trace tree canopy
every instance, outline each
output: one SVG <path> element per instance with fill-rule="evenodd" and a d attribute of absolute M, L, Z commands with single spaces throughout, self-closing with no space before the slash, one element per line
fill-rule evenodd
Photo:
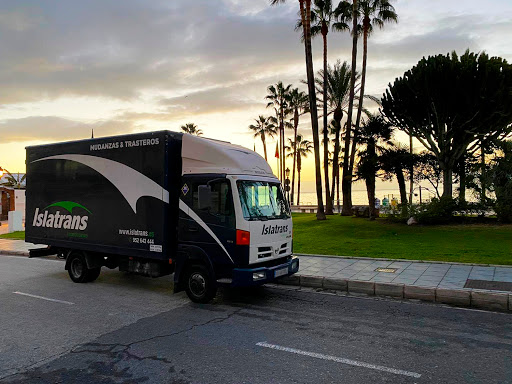
<path fill-rule="evenodd" d="M 435 155 L 443 172 L 443 196 L 452 197 L 452 174 L 456 163 L 464 154 L 475 152 L 481 143 L 506 136 L 512 129 L 512 67 L 503 58 L 491 57 L 484 53 L 474 53 L 467 51 L 459 58 L 456 53 L 428 57 L 421 60 L 410 70 L 388 87 L 382 99 L 383 113 L 396 127 L 415 137 L 430 151 Z"/>

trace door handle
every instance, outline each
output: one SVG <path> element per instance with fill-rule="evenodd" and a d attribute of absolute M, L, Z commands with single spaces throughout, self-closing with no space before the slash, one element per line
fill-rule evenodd
<path fill-rule="evenodd" d="M 198 232 L 198 228 L 196 227 L 188 227 L 188 231 L 191 232 Z"/>

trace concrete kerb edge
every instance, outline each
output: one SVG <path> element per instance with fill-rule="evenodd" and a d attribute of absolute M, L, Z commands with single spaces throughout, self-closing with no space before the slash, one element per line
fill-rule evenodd
<path fill-rule="evenodd" d="M 316 254 L 310 254 L 294 253 L 295 256 L 318 257 L 326 258 L 343 259 L 368 260 L 381 261 L 404 262 L 420 263 L 431 264 L 444 264 L 470 266 L 491 267 L 510 268 L 512 269 L 511 265 L 480 264 L 476 263 L 447 262 L 447 261 L 422 260 L 404 259 L 380 258 L 363 257 L 353 256 L 322 255 Z"/>
<path fill-rule="evenodd" d="M 470 307 L 491 310 L 507 311 L 512 312 L 512 294 L 500 293 L 478 290 L 468 290 L 428 287 L 421 287 L 402 284 L 377 282 L 341 279 L 304 275 L 292 276 L 275 281 L 279 284 L 290 285 L 307 288 L 317 288 L 336 291 L 360 294 L 362 293 L 370 296 L 389 297 L 396 299 L 413 299 L 450 305 L 460 307 Z"/>

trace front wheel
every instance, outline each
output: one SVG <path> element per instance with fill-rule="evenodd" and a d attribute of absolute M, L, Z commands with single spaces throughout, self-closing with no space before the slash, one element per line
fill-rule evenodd
<path fill-rule="evenodd" d="M 206 267 L 199 265 L 194 265 L 189 268 L 186 277 L 186 285 L 185 289 L 187 294 L 191 301 L 198 303 L 207 303 L 215 297 L 217 289 L 216 283 Z"/>

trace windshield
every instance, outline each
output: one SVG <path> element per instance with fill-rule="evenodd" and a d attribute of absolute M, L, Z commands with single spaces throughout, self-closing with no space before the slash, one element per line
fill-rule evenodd
<path fill-rule="evenodd" d="M 237 185 L 244 218 L 248 220 L 284 219 L 290 217 L 290 213 L 288 205 L 284 197 L 280 184 L 276 183 L 260 181 L 238 181 Z"/>

